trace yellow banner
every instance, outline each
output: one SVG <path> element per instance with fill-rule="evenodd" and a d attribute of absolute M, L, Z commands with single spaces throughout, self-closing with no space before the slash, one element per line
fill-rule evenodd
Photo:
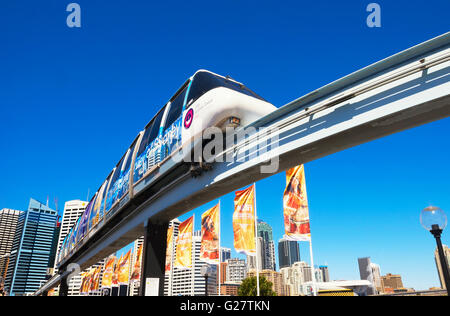
<path fill-rule="evenodd" d="M 86 272 L 81 272 L 81 278 L 80 293 L 82 294 L 86 294 L 87 292 L 86 290 L 87 276 L 88 273 Z"/>
<path fill-rule="evenodd" d="M 100 282 L 101 266 L 98 266 L 98 267 L 94 269 L 92 277 L 91 290 L 91 291 L 95 291 L 99 290 L 100 286 Z"/>
<path fill-rule="evenodd" d="M 80 288 L 80 292 L 83 294 L 87 294 L 92 291 L 91 290 L 92 285 L 93 281 L 94 268 L 82 273 L 82 283 Z"/>
<path fill-rule="evenodd" d="M 116 257 L 114 256 L 110 256 L 105 263 L 104 271 L 102 281 L 102 288 L 111 288 L 112 286 L 112 282 L 114 271 L 114 266 L 116 262 Z"/>
<path fill-rule="evenodd" d="M 175 260 L 174 267 L 181 269 L 192 269 L 192 243 L 194 215 L 184 222 L 180 224 L 179 229 L 179 233 L 177 237 L 176 244 L 177 245 L 176 250 L 176 255 Z"/>
<path fill-rule="evenodd" d="M 173 231 L 174 233 L 173 227 L 169 227 L 168 229 L 167 236 L 166 258 L 165 267 L 165 272 L 170 272 L 171 270 L 172 261 L 173 247 Z"/>
<path fill-rule="evenodd" d="M 286 238 L 290 240 L 305 241 L 309 241 L 311 237 L 310 230 L 309 210 L 306 189 L 304 166 L 300 165 L 287 171 L 286 174 L 287 185 L 283 195 L 284 217 L 284 221 Z"/>
<path fill-rule="evenodd" d="M 114 270 L 112 278 L 112 285 L 114 286 L 118 286 L 119 284 L 119 279 L 120 269 L 120 265 L 123 260 L 123 254 L 122 254 L 119 259 L 118 259 L 114 268 Z"/>
<path fill-rule="evenodd" d="M 234 246 L 237 252 L 252 256 L 256 255 L 255 230 L 255 222 L 254 199 L 254 185 L 246 189 L 235 192 L 235 197 L 234 201 L 235 209 L 233 216 Z"/>
<path fill-rule="evenodd" d="M 217 205 L 212 208 L 208 210 L 202 215 L 201 224 L 201 232 L 202 236 L 201 240 L 200 259 L 201 260 L 211 264 L 219 264 L 219 240 L 220 226 L 219 228 L 220 220 L 220 207 L 218 203 Z"/>
<path fill-rule="evenodd" d="M 142 258 L 143 244 L 141 244 L 137 250 L 136 259 L 131 277 L 131 281 L 140 281 L 141 269 Z"/>
<path fill-rule="evenodd" d="M 131 260 L 131 249 L 123 256 L 122 261 L 119 265 L 119 270 L 118 281 L 119 285 L 128 285 L 129 279 Z"/>

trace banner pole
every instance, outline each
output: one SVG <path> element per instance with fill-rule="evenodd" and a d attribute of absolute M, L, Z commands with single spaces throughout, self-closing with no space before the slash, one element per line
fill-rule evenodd
<path fill-rule="evenodd" d="M 191 292 L 191 296 L 194 296 L 195 278 L 195 266 L 194 268 L 195 260 L 195 251 L 194 246 L 195 220 L 195 214 L 193 215 L 192 230 L 191 249 L 191 265 L 192 273 Z"/>
<path fill-rule="evenodd" d="M 310 235 L 309 245 L 310 243 L 310 252 L 311 270 L 312 284 L 313 292 L 313 296 L 317 296 L 316 287 L 315 273 L 314 268 L 313 252 L 312 247 L 312 239 Z"/>
<path fill-rule="evenodd" d="M 257 224 L 257 216 L 256 197 L 256 183 L 254 183 L 254 207 L 255 213 L 254 211 L 255 233 L 255 242 L 256 258 L 255 263 L 256 261 L 256 268 L 257 286 L 257 296 L 260 296 L 259 272 L 258 248 L 258 243 Z"/>
<path fill-rule="evenodd" d="M 221 296 L 221 266 L 222 260 L 221 241 L 221 200 L 219 200 L 219 258 L 218 277 L 218 287 L 219 291 L 218 295 Z"/>
<path fill-rule="evenodd" d="M 175 254 L 175 231 L 174 222 L 172 219 L 171 225 L 172 231 L 171 244 L 172 242 L 171 248 L 171 252 L 170 257 L 171 255 L 170 269 L 170 273 L 169 292 L 169 296 L 173 296 L 173 284 L 174 270 L 173 263 L 176 252 Z"/>

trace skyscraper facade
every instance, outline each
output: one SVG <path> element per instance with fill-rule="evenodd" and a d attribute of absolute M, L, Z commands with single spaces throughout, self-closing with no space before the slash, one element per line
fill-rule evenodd
<path fill-rule="evenodd" d="M 269 270 L 276 270 L 275 255 L 275 250 L 273 238 L 272 229 L 270 225 L 261 220 L 258 220 L 257 227 L 257 235 L 262 238 L 262 249 L 261 247 L 262 253 L 262 269 Z"/>
<path fill-rule="evenodd" d="M 20 214 L 12 248 L 5 285 L 6 290 L 12 295 L 26 295 L 35 292 L 45 280 L 49 266 L 49 261 L 52 249 L 52 245 L 57 219 L 57 212 L 31 198 L 28 210 Z"/>
<path fill-rule="evenodd" d="M 308 294 L 305 287 L 303 285 L 307 282 L 312 282 L 311 267 L 305 262 L 296 262 L 290 266 L 280 269 L 281 274 L 282 274 L 285 285 L 289 287 L 289 292 L 291 296 L 295 296 L 304 295 Z"/>
<path fill-rule="evenodd" d="M 328 266 L 319 266 L 319 268 L 321 271 L 322 272 L 322 276 L 323 282 L 330 282 L 330 280 Z"/>
<path fill-rule="evenodd" d="M 289 296 L 290 294 L 290 287 L 285 284 L 282 273 L 271 270 L 263 270 L 259 272 L 259 276 L 262 277 L 266 278 L 268 281 L 272 283 L 272 289 L 277 295 L 278 296 Z M 256 277 L 256 271 L 250 271 L 248 274 L 249 277 Z"/>
<path fill-rule="evenodd" d="M 247 266 L 245 260 L 236 258 L 231 259 L 227 260 L 226 273 L 226 282 L 240 283 L 246 278 L 247 274 Z"/>
<path fill-rule="evenodd" d="M 174 275 L 174 271 L 172 266 L 173 264 L 176 252 L 176 247 L 175 242 L 173 242 L 172 252 L 171 254 L 172 262 L 170 263 L 165 263 L 171 266 L 171 268 L 170 272 L 166 272 L 165 274 L 164 295 L 167 296 L 172 296 Z M 178 219 L 174 219 L 169 223 L 169 227 L 173 227 L 174 241 L 175 239 L 177 235 L 178 237 L 179 230 L 179 226 L 181 223 Z M 169 245 L 166 246 L 169 247 Z"/>
<path fill-rule="evenodd" d="M 65 203 L 62 221 L 60 227 L 59 235 L 58 239 L 56 256 L 58 256 L 60 249 L 64 239 L 75 224 L 78 219 L 83 213 L 87 206 L 88 202 L 79 200 L 72 200 Z M 73 276 L 69 283 L 68 288 L 68 296 L 80 296 L 81 277 L 80 273 L 79 275 Z"/>
<path fill-rule="evenodd" d="M 279 263 L 280 269 L 283 268 L 288 267 L 297 262 L 301 261 L 300 256 L 299 246 L 297 241 L 293 241 L 287 240 L 283 238 L 279 240 L 278 245 L 278 249 Z"/>
<path fill-rule="evenodd" d="M 384 276 L 381 277 L 382 289 L 383 293 L 393 293 L 394 291 L 399 289 L 403 289 L 403 284 L 402 279 L 400 275 L 394 275 L 390 273 L 389 273 Z"/>
<path fill-rule="evenodd" d="M 373 283 L 375 287 L 377 292 L 380 293 L 382 292 L 382 285 L 381 274 L 381 270 L 379 265 L 374 263 L 371 263 L 370 267 L 371 267 L 373 279 Z"/>
<path fill-rule="evenodd" d="M 258 264 L 258 270 L 262 270 L 264 265 L 264 251 L 263 253 L 264 247 L 263 237 L 258 237 L 257 240 L 257 249 L 256 256 L 251 256 L 247 255 L 247 265 L 248 271 L 253 270 L 255 270 Z"/>
<path fill-rule="evenodd" d="M 138 259 L 138 252 L 139 248 L 143 245 L 144 241 L 144 237 L 142 236 L 134 242 L 132 255 L 130 269 L 130 273 L 129 278 L 130 282 L 129 296 L 139 296 L 140 281 L 132 281 L 131 278 L 132 274 L 134 270 L 134 267 Z M 141 267 L 141 273 L 142 271 L 142 265 Z"/>
<path fill-rule="evenodd" d="M 17 210 L 7 209 L 2 209 L 0 212 L 0 284 L 3 284 L 6 277 L 7 268 L 9 261 L 10 254 L 13 243 L 19 217 L 22 212 Z"/>
<path fill-rule="evenodd" d="M 201 231 L 195 231 L 193 238 L 193 252 L 192 269 L 183 269 L 173 268 L 173 282 L 171 282 L 172 288 L 167 291 L 169 293 L 173 296 L 191 296 L 189 295 L 198 296 L 202 296 L 205 294 L 205 290 L 207 287 L 208 295 L 217 295 L 217 265 L 210 265 L 211 270 L 211 274 L 208 279 L 208 285 L 206 286 L 206 281 L 201 272 L 202 267 L 208 264 L 200 260 L 201 236 Z"/>
<path fill-rule="evenodd" d="M 368 288 L 367 293 L 369 295 L 375 295 L 376 293 L 376 288 L 375 281 L 372 268 L 373 268 L 373 266 L 370 257 L 365 257 L 361 258 L 358 258 L 358 262 L 361 280 L 366 280 L 370 282 L 373 285 Z"/>
<path fill-rule="evenodd" d="M 231 249 L 229 248 L 222 247 L 220 248 L 221 250 L 221 262 L 225 262 L 229 259 L 231 258 Z"/>

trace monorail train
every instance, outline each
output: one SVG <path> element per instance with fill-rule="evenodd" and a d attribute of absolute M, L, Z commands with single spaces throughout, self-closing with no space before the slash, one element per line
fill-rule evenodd
<path fill-rule="evenodd" d="M 277 108 L 269 103 L 242 84 L 228 77 L 224 77 L 205 70 L 199 70 L 183 84 L 165 106 L 161 108 L 145 128 L 136 138 L 128 150 L 108 176 L 89 203 L 84 212 L 64 240 L 57 259 L 58 265 L 64 262 L 94 235 L 99 229 L 125 206 L 137 194 L 151 185 L 158 178 L 163 177 L 171 170 L 162 166 L 173 163 L 169 158 L 181 150 L 193 145 L 193 139 L 209 127 L 217 127 L 221 129 L 228 127 L 246 126 L 273 111 Z"/>

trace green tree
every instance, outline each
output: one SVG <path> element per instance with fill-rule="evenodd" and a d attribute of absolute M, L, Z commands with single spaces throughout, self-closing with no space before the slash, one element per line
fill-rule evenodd
<path fill-rule="evenodd" d="M 241 296 L 256 296 L 257 294 L 257 281 L 256 277 L 249 277 L 245 279 L 244 279 L 240 287 L 239 286 L 238 295 Z M 260 288 L 260 296 L 275 296 L 277 295 L 272 289 L 273 284 L 264 277 L 260 276 L 259 278 Z"/>

